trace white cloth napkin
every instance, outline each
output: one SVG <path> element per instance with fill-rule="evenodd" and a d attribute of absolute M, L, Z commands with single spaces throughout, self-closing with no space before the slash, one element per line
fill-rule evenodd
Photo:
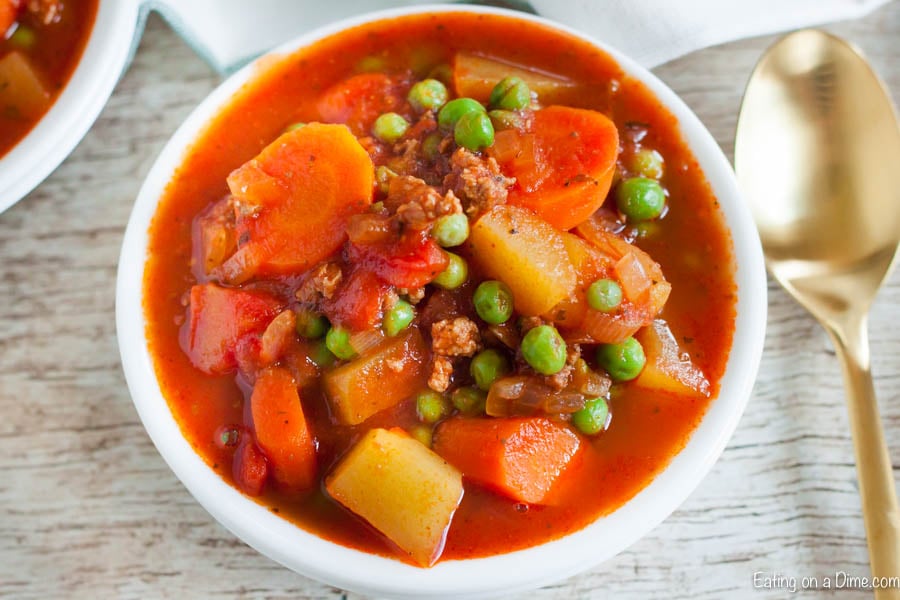
<path fill-rule="evenodd" d="M 511 5 L 530 5 L 539 14 L 585 32 L 622 51 L 647 67 L 652 67 L 704 47 L 748 37 L 859 17 L 890 0 L 529 0 L 512 0 Z M 150 8 L 158 10 L 214 68 L 222 72 L 230 71 L 270 48 L 323 24 L 372 10 L 426 3 L 419 0 L 254 0 L 156 0 L 148 3 Z"/>
<path fill-rule="evenodd" d="M 531 4 L 539 14 L 581 30 L 618 49 L 646 67 L 653 67 L 702 48 L 740 39 L 861 17 L 890 0 L 531 0 Z"/>

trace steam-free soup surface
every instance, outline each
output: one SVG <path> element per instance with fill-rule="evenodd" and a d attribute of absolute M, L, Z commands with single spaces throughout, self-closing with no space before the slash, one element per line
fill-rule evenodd
<path fill-rule="evenodd" d="M 568 35 L 505 17 L 457 13 L 406 17 L 353 28 L 269 64 L 231 100 L 194 143 L 164 194 L 152 224 L 144 290 L 149 342 L 161 388 L 187 440 L 222 478 L 297 526 L 344 545 L 426 566 L 437 560 L 486 556 L 531 546 L 571 533 L 621 506 L 651 481 L 682 448 L 716 395 L 732 341 L 735 299 L 731 245 L 718 205 L 676 122 L 642 84 L 628 78 L 606 54 Z"/>

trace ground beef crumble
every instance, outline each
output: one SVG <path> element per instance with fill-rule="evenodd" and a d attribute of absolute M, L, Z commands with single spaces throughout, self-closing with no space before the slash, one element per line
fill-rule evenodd
<path fill-rule="evenodd" d="M 571 382 L 575 364 L 581 356 L 580 346 L 577 344 L 568 344 L 567 351 L 566 363 L 562 370 L 553 375 L 543 377 L 545 383 L 556 390 L 562 390 L 568 387 Z"/>
<path fill-rule="evenodd" d="M 462 212 L 462 205 L 460 201 L 452 191 L 442 194 L 434 187 L 427 184 L 424 180 L 410 176 L 404 175 L 391 178 L 389 190 L 385 203 L 385 207 L 394 212 L 400 222 L 414 229 L 424 229 L 436 219 L 442 216 Z"/>
<path fill-rule="evenodd" d="M 331 299 L 341 282 L 343 274 L 339 265 L 333 262 L 325 262 L 313 268 L 295 293 L 296 298 L 302 303 L 308 305 L 315 305 L 320 298 Z"/>
<path fill-rule="evenodd" d="M 458 148 L 453 154 L 450 160 L 451 172 L 443 178 L 445 188 L 454 192 L 463 202 L 466 214 L 474 218 L 495 206 L 505 204 L 508 196 L 508 188 L 515 183 L 515 179 L 503 175 L 496 160 L 490 157 L 481 157 L 463 148 Z"/>
<path fill-rule="evenodd" d="M 425 293 L 425 288 L 423 287 L 409 289 L 405 288 L 398 288 L 397 293 L 401 296 L 406 296 L 407 299 L 411 304 L 416 305 L 424 299 Z"/>
<path fill-rule="evenodd" d="M 448 389 L 453 370 L 453 365 L 450 359 L 445 356 L 435 355 L 432 362 L 432 372 L 429 378 L 428 383 L 429 388 L 437 392 L 443 392 Z"/>
<path fill-rule="evenodd" d="M 452 319 L 446 319 L 433 323 L 431 330 L 434 354 L 448 356 L 473 356 L 481 346 L 481 339 L 477 324 L 467 317 L 459 317 Z"/>

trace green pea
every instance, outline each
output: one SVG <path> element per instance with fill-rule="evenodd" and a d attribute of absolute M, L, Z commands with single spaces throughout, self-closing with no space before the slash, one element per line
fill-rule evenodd
<path fill-rule="evenodd" d="M 326 334 L 325 340 L 328 350 L 338 358 L 345 360 L 349 360 L 355 357 L 356 353 L 350 345 L 350 335 L 347 330 L 339 327 L 332 327 Z"/>
<path fill-rule="evenodd" d="M 471 98 L 457 98 L 446 103 L 440 110 L 438 114 L 438 124 L 441 129 L 448 132 L 454 130 L 457 123 L 462 116 L 471 112 L 485 114 L 486 110 L 483 105 Z"/>
<path fill-rule="evenodd" d="M 492 108 L 496 108 L 510 110 L 521 110 L 528 107 L 531 101 L 531 93 L 526 83 L 521 79 L 514 76 L 503 78 L 493 89 L 489 98 L 489 104 Z"/>
<path fill-rule="evenodd" d="M 629 166 L 630 170 L 641 176 L 658 180 L 663 176 L 664 170 L 664 160 L 661 154 L 655 150 L 651 149 L 641 149 L 633 154 Z"/>
<path fill-rule="evenodd" d="M 298 334 L 302 337 L 309 339 L 315 339 L 320 338 L 327 333 L 329 325 L 328 319 L 322 315 L 308 310 L 298 311 L 296 318 L 296 329 Z"/>
<path fill-rule="evenodd" d="M 9 39 L 10 44 L 26 50 L 34 47 L 37 42 L 37 33 L 32 29 L 23 25 L 19 25 Z"/>
<path fill-rule="evenodd" d="M 437 110 L 447 102 L 449 95 L 447 88 L 442 82 L 435 79 L 425 79 L 413 85 L 408 94 L 407 98 L 412 107 L 419 112 L 423 112 L 427 110 Z"/>
<path fill-rule="evenodd" d="M 446 84 L 452 81 L 453 77 L 453 71 L 449 64 L 443 63 L 432 68 L 429 72 L 427 76 L 430 79 L 436 79 Z"/>
<path fill-rule="evenodd" d="M 519 113 L 508 110 L 492 110 L 488 113 L 495 130 L 520 129 L 524 128 L 524 119 Z"/>
<path fill-rule="evenodd" d="M 317 366 L 322 369 L 332 367 L 336 361 L 336 358 L 328 348 L 327 344 L 324 340 L 318 339 L 314 344 L 310 350 L 309 359 Z"/>
<path fill-rule="evenodd" d="M 608 420 L 609 410 L 608 404 L 604 398 L 600 397 L 586 401 L 584 408 L 572 414 L 572 423 L 578 430 L 587 435 L 595 435 L 604 429 Z"/>
<path fill-rule="evenodd" d="M 375 179 L 379 189 L 382 193 L 387 194 L 389 190 L 390 183 L 398 174 L 387 166 L 381 165 L 375 168 Z"/>
<path fill-rule="evenodd" d="M 640 343 L 634 337 L 630 337 L 618 344 L 605 344 L 598 346 L 596 356 L 598 364 L 606 370 L 614 381 L 628 381 L 634 379 L 639 375 L 646 363 L 646 356 Z"/>
<path fill-rule="evenodd" d="M 487 396 L 486 392 L 476 387 L 463 387 L 455 389 L 451 396 L 451 401 L 454 407 L 461 413 L 468 415 L 473 415 L 480 414 L 484 412 Z"/>
<path fill-rule="evenodd" d="M 416 404 L 417 415 L 422 422 L 429 424 L 433 424 L 449 414 L 450 408 L 441 394 L 432 390 L 422 391 L 417 397 Z"/>
<path fill-rule="evenodd" d="M 432 133 L 424 138 L 421 148 L 424 155 L 429 161 L 434 161 L 438 156 L 440 152 L 439 150 L 439 146 L 443 138 L 439 133 Z"/>
<path fill-rule="evenodd" d="M 457 122 L 454 129 L 454 141 L 460 146 L 474 152 L 479 151 L 494 144 L 494 130 L 490 119 L 487 114 L 480 112 L 469 112 L 462 116 Z"/>
<path fill-rule="evenodd" d="M 481 319 L 490 324 L 500 324 L 506 322 L 512 315 L 514 308 L 514 301 L 512 291 L 505 283 L 495 280 L 488 280 L 483 282 L 477 287 L 473 296 L 473 303 L 477 313 Z"/>
<path fill-rule="evenodd" d="M 382 327 L 386 335 L 393 337 L 408 327 L 415 317 L 415 311 L 411 304 L 403 300 L 398 300 L 390 310 L 385 314 Z"/>
<path fill-rule="evenodd" d="M 521 344 L 521 352 L 527 363 L 537 372 L 546 375 L 552 375 L 562 370 L 566 362 L 567 348 L 564 340 L 555 328 L 549 325 L 543 325 L 530 329 L 525 335 Z"/>
<path fill-rule="evenodd" d="M 287 126 L 284 130 L 285 133 L 297 130 L 302 128 L 306 126 L 306 123 L 302 122 L 297 122 Z"/>
<path fill-rule="evenodd" d="M 445 270 L 438 275 L 432 282 L 439 287 L 450 290 L 461 286 L 466 280 L 468 276 L 468 266 L 466 262 L 463 258 L 456 254 L 448 252 L 449 263 Z"/>
<path fill-rule="evenodd" d="M 665 193 L 661 185 L 656 180 L 643 177 L 636 177 L 623 180 L 616 188 L 616 197 L 618 209 L 631 220 L 638 221 L 644 221 L 654 219 L 660 216 L 665 205 Z"/>
<path fill-rule="evenodd" d="M 365 57 L 358 62 L 356 66 L 356 71 L 364 73 L 379 72 L 384 71 L 387 65 L 386 60 L 382 57 L 369 55 Z"/>
<path fill-rule="evenodd" d="M 412 428 L 409 432 L 412 437 L 430 449 L 432 445 L 433 432 L 431 426 L 417 425 Z"/>
<path fill-rule="evenodd" d="M 658 236 L 660 233 L 660 223 L 657 221 L 645 221 L 635 224 L 634 230 L 637 238 L 642 239 L 652 238 Z"/>
<path fill-rule="evenodd" d="M 510 372 L 510 364 L 507 358 L 496 349 L 487 349 L 474 356 L 470 364 L 470 373 L 474 379 L 478 388 L 484 391 L 489 390 L 492 383 L 497 379 Z"/>
<path fill-rule="evenodd" d="M 601 312 L 609 312 L 615 309 L 620 305 L 623 296 L 621 286 L 615 281 L 611 279 L 599 279 L 591 284 L 587 291 L 587 301 L 590 307 Z"/>
<path fill-rule="evenodd" d="M 405 134 L 409 127 L 408 121 L 403 117 L 396 113 L 391 112 L 380 115 L 375 121 L 373 127 L 373 134 L 379 139 L 387 143 L 394 143 L 398 140 Z"/>
<path fill-rule="evenodd" d="M 464 242 L 469 236 L 469 222 L 467 216 L 461 213 L 445 215 L 436 220 L 432 230 L 432 234 L 440 246 L 444 247 L 451 247 L 458 246 Z"/>

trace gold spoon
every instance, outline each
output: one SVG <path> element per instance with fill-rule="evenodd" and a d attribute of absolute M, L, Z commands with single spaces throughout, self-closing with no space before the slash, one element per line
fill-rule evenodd
<path fill-rule="evenodd" d="M 889 273 L 900 242 L 900 125 L 886 89 L 858 50 L 840 38 L 815 30 L 804 30 L 785 36 L 769 49 L 756 66 L 746 90 L 738 122 L 735 149 L 735 165 L 739 184 L 756 220 L 769 269 L 782 286 L 823 325 L 831 337 L 842 362 L 871 567 L 873 577 L 900 577 L 900 511 L 871 376 L 866 322 L 871 301 Z M 877 599 L 900 599 L 900 587 L 874 591 Z"/>

